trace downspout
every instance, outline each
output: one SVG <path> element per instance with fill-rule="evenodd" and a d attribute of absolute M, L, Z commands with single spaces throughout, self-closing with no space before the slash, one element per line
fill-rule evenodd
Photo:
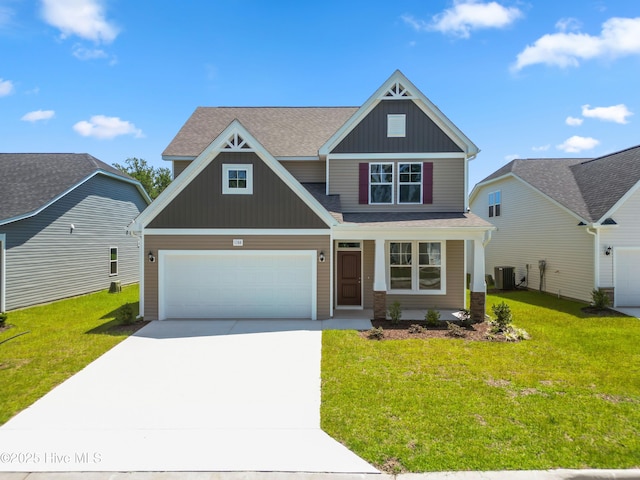
<path fill-rule="evenodd" d="M 599 264 L 599 258 L 600 242 L 598 233 L 598 228 L 592 224 L 592 226 L 587 226 L 586 231 L 590 234 L 594 236 L 594 289 L 597 290 L 599 285 L 599 275 L 600 271 Z"/>

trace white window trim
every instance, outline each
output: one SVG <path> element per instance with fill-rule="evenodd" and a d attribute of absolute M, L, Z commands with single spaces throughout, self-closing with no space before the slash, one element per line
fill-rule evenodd
<path fill-rule="evenodd" d="M 253 164 L 222 164 L 222 194 L 248 195 L 253 194 Z M 229 188 L 229 172 L 233 170 L 245 170 L 247 174 L 246 183 L 246 188 Z"/>
<path fill-rule="evenodd" d="M 406 114 L 387 114 L 387 138 L 393 138 L 406 137 Z"/>
<path fill-rule="evenodd" d="M 368 189 L 369 205 L 391 205 L 395 204 L 395 189 L 396 179 L 395 170 L 396 170 L 394 162 L 369 162 L 368 171 Z M 371 170 L 373 165 L 391 165 L 391 174 L 392 178 L 390 183 L 375 183 L 375 184 L 371 182 L 372 171 Z M 391 185 L 391 202 L 373 202 L 372 200 L 371 189 L 372 185 Z"/>
<path fill-rule="evenodd" d="M 446 294 L 446 241 L 434 240 L 394 240 L 386 242 L 385 248 L 386 262 L 387 294 L 427 295 L 442 295 Z M 440 248 L 441 262 L 440 266 L 441 272 L 441 288 L 437 290 L 419 290 L 419 243 L 440 243 Z M 411 268 L 412 270 L 412 289 L 391 289 L 391 280 L 390 243 L 412 243 L 412 257 Z"/>
<path fill-rule="evenodd" d="M 402 205 L 411 205 L 422 204 L 423 200 L 423 190 L 424 170 L 422 162 L 398 162 L 397 185 L 398 183 L 397 194 L 397 204 Z M 401 182 L 400 179 L 401 173 L 400 171 L 401 165 L 419 165 L 420 167 L 419 197 L 419 202 L 400 202 L 400 190 L 402 185 L 419 185 L 415 182 Z"/>
<path fill-rule="evenodd" d="M 112 247 L 109 247 L 109 276 L 117 276 L 119 273 L 119 254 L 118 247 Z M 114 262 L 116 266 L 116 272 L 114 273 L 111 272 L 111 267 Z M 115 250 L 116 255 L 116 259 L 112 260 L 111 256 L 112 254 L 112 250 Z"/>

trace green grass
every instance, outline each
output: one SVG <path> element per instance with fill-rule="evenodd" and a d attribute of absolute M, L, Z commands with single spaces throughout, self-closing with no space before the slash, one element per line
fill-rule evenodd
<path fill-rule="evenodd" d="M 30 332 L 0 344 L 0 425 L 12 417 L 128 336 L 128 332 L 112 333 L 108 329 L 118 323 L 115 319 L 118 309 L 126 303 L 133 303 L 137 315 L 138 285 L 123 287 L 120 294 L 110 294 L 106 291 L 8 313 L 7 324 L 13 326 L 0 334 L 0 342 L 23 332 Z"/>
<path fill-rule="evenodd" d="M 375 341 L 363 339 L 355 331 L 326 331 L 323 335 L 321 428 L 366 460 L 378 466 L 394 464 L 397 470 L 420 471 L 579 468 L 623 468 L 640 467 L 640 320 L 627 317 L 588 317 L 579 310 L 585 305 L 534 292 L 515 292 L 487 297 L 487 309 L 505 299 L 514 313 L 514 323 L 531 333 L 532 340 L 519 343 L 472 342 L 454 339 Z"/>

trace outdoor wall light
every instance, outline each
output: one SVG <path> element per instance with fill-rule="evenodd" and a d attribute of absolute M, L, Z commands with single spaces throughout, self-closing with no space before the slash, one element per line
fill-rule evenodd
<path fill-rule="evenodd" d="M 149 251 L 148 256 L 149 262 L 153 263 L 156 260 L 154 255 L 152 251 Z"/>
<path fill-rule="evenodd" d="M 608 246 L 605 251 L 605 255 L 609 256 L 610 254 L 611 256 L 612 251 L 612 247 L 610 246 Z"/>
<path fill-rule="evenodd" d="M 75 231 L 75 226 L 74 224 L 70 224 L 70 232 L 68 233 L 73 233 L 74 229 Z"/>
<path fill-rule="evenodd" d="M 324 263 L 325 261 L 325 255 L 323 251 L 321 251 L 319 255 L 319 261 L 320 263 Z"/>

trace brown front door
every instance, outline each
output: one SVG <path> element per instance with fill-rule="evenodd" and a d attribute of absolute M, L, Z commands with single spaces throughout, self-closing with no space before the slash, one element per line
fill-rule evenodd
<path fill-rule="evenodd" d="M 337 266 L 337 304 L 341 306 L 361 306 L 361 251 L 338 251 Z"/>

